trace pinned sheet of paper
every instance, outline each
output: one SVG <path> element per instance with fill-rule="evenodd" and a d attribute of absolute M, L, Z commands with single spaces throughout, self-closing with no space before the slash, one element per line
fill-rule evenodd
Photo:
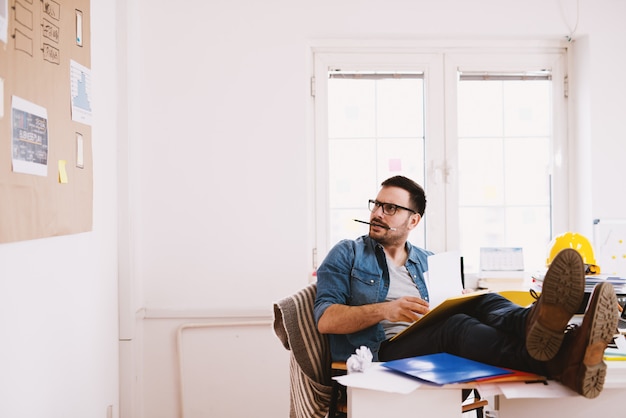
<path fill-rule="evenodd" d="M 66 168 L 66 164 L 67 164 L 66 160 L 60 160 L 58 161 L 59 179 L 59 183 L 63 184 L 67 184 L 68 182 L 68 178 Z"/>
<path fill-rule="evenodd" d="M 83 47 L 83 15 L 82 11 L 78 10 L 76 10 L 76 45 Z"/>
<path fill-rule="evenodd" d="M 76 135 L 76 166 L 79 168 L 84 168 L 84 146 L 83 135 L 77 132 Z"/>
<path fill-rule="evenodd" d="M 402 160 L 399 158 L 393 158 L 389 159 L 389 171 L 392 172 L 398 172 L 402 170 Z"/>
<path fill-rule="evenodd" d="M 17 96 L 12 96 L 11 120 L 12 128 L 11 126 L 12 137 L 11 141 L 12 151 L 12 163 L 14 172 L 42 176 L 47 176 L 48 172 L 48 138 L 49 134 L 48 129 L 48 122 L 47 109 Z"/>

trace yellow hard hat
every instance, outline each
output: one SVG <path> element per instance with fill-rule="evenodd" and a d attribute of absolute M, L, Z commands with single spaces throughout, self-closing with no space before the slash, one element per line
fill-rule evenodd
<path fill-rule="evenodd" d="M 600 273 L 600 268 L 596 263 L 593 249 L 589 240 L 584 236 L 580 234 L 571 232 L 567 232 L 556 236 L 551 242 L 549 246 L 549 254 L 546 262 L 546 266 L 549 266 L 558 253 L 562 250 L 567 248 L 571 248 L 577 251 L 581 256 L 586 267 L 586 273 L 593 275 Z"/>

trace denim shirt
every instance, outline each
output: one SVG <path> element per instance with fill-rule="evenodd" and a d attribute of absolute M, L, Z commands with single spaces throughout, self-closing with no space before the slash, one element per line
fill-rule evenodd
<path fill-rule="evenodd" d="M 333 247 L 317 271 L 317 292 L 314 309 L 316 323 L 328 307 L 335 304 L 356 306 L 375 303 L 384 302 L 389 289 L 389 275 L 383 247 L 369 236 L 365 235 L 355 240 L 342 240 Z M 346 361 L 361 346 L 368 346 L 377 362 L 380 344 L 386 339 L 382 324 L 377 324 L 352 334 L 329 334 L 332 357 L 333 361 Z M 428 271 L 427 257 L 433 253 L 414 246 L 407 242 L 406 247 L 409 255 L 405 266 L 418 287 L 424 299 L 428 300 L 424 272 Z"/>

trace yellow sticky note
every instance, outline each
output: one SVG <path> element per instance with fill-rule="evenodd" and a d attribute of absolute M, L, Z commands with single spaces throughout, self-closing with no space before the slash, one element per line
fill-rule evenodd
<path fill-rule="evenodd" d="M 66 170 L 66 160 L 59 160 L 58 162 L 59 176 L 59 183 L 65 184 L 68 183 L 68 178 Z"/>

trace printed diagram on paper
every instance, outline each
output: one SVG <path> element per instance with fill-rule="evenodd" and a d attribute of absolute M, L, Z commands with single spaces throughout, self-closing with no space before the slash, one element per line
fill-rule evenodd
<path fill-rule="evenodd" d="M 48 122 L 47 110 L 42 107 L 14 95 L 12 101 L 12 163 L 14 172 L 43 176 L 47 176 L 48 154 Z"/>
<path fill-rule="evenodd" d="M 87 68 L 72 60 L 70 64 L 71 98 L 72 120 L 83 123 L 87 125 L 91 125 L 92 121 L 91 79 L 91 71 Z"/>

